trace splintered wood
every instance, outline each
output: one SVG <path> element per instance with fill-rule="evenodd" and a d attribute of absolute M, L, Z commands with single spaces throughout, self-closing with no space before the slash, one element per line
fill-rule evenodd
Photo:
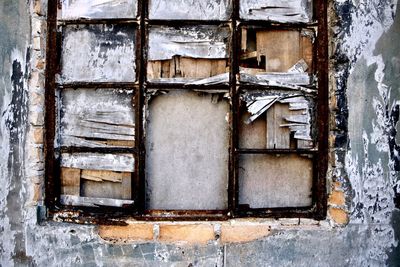
<path fill-rule="evenodd" d="M 171 0 L 149 0 L 149 18 L 152 19 L 175 20 L 179 19 L 198 20 L 229 20 L 232 9 L 232 0 L 211 0 L 193 1 Z"/>
<path fill-rule="evenodd" d="M 135 135 L 135 125 L 133 105 L 133 90 L 107 89 L 63 89 L 61 92 L 61 102 L 60 108 L 61 118 L 59 130 L 59 138 L 62 146 L 103 147 L 134 147 Z"/>
<path fill-rule="evenodd" d="M 81 18 L 96 19 L 119 18 L 135 18 L 137 14 L 137 0 L 89 0 L 61 0 L 62 5 L 58 16 L 61 19 L 76 19 Z"/>
<path fill-rule="evenodd" d="M 312 18 L 312 0 L 240 0 L 240 17 L 244 19 L 251 20 L 266 20 L 279 22 L 288 23 L 310 22 Z"/>
<path fill-rule="evenodd" d="M 242 52 L 241 59 L 240 78 L 242 82 L 257 83 L 261 84 L 269 82 L 277 82 L 290 85 L 307 85 L 311 82 L 310 78 L 313 68 L 313 44 L 314 32 L 308 29 L 298 30 L 274 30 L 252 29 L 242 28 L 242 39 L 241 44 Z"/>
<path fill-rule="evenodd" d="M 247 112 L 242 117 L 239 142 L 241 147 L 248 148 L 286 149 L 306 149 L 314 147 L 311 135 L 311 107 L 310 103 L 304 96 L 298 95 L 262 95 L 254 96 L 248 94 L 242 97 L 246 105 Z M 264 135 L 264 140 L 260 137 Z"/>
<path fill-rule="evenodd" d="M 120 172 L 108 171 L 88 170 L 75 168 L 61 167 L 61 194 L 80 197 L 85 197 L 89 200 L 91 198 L 127 199 L 131 199 L 131 172 Z"/>
<path fill-rule="evenodd" d="M 166 27 L 154 27 L 150 28 L 149 39 L 148 78 L 149 82 L 160 82 L 185 83 L 197 81 L 205 78 L 214 77 L 221 74 L 229 72 L 228 62 L 229 48 L 229 28 L 220 26 L 187 26 L 178 28 Z"/>

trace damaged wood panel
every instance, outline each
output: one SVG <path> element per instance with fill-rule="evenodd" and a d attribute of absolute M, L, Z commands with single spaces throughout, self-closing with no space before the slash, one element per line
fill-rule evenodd
<path fill-rule="evenodd" d="M 74 195 L 79 196 L 80 192 L 80 181 L 81 171 L 80 169 L 72 168 L 61 168 L 61 176 L 60 174 L 61 180 L 61 194 L 72 195 Z"/>
<path fill-rule="evenodd" d="M 253 148 L 262 149 L 266 148 L 266 121 L 262 115 L 251 123 L 246 123 L 251 115 L 247 112 L 243 112 L 239 120 L 239 148 Z"/>
<path fill-rule="evenodd" d="M 135 18 L 137 14 L 137 0 L 61 0 L 61 10 L 58 10 L 58 17 L 61 19 L 77 19 L 81 18 L 92 19 L 125 18 Z"/>
<path fill-rule="evenodd" d="M 228 163 L 229 159 L 229 124 L 227 120 L 229 112 L 229 102 L 220 94 L 211 94 L 172 90 L 165 94 L 151 97 L 149 105 L 146 145 L 146 197 L 148 209 L 156 209 L 221 210 L 227 208 Z"/>
<path fill-rule="evenodd" d="M 232 9 L 232 4 L 230 0 L 205 0 L 201 1 L 191 0 L 149 0 L 149 19 L 174 20 L 179 20 L 183 19 L 188 20 L 229 20 Z"/>
<path fill-rule="evenodd" d="M 312 62 L 312 41 L 308 35 L 303 35 L 302 31 L 290 30 L 270 30 L 266 31 L 259 31 L 256 33 L 257 43 L 257 59 L 265 55 L 265 68 L 266 72 L 289 72 L 292 67 L 300 61 L 304 59 L 306 66 L 301 70 L 304 72 L 311 70 Z"/>
<path fill-rule="evenodd" d="M 277 83 L 283 85 L 308 85 L 312 83 L 311 75 L 313 70 L 313 44 L 315 36 L 313 31 L 308 29 L 296 30 L 276 30 L 250 29 L 242 28 L 242 53 L 240 59 L 240 78 L 241 82 L 261 84 L 262 83 Z"/>
<path fill-rule="evenodd" d="M 248 148 L 286 149 L 308 149 L 313 148 L 313 142 L 311 134 L 311 129 L 312 121 L 311 117 L 312 103 L 301 95 L 277 95 L 265 93 L 246 93 L 241 96 L 242 105 L 245 110 L 241 118 L 246 120 L 241 122 L 240 143 Z M 265 138 L 265 142 L 261 140 L 261 133 Z M 255 124 L 250 126 L 244 124 Z M 265 119 L 265 123 L 260 121 Z M 254 132 L 249 131 L 254 128 Z M 261 147 L 262 143 L 266 146 Z"/>
<path fill-rule="evenodd" d="M 134 156 L 130 154 L 107 154 L 85 153 L 76 153 L 72 154 L 68 153 L 61 153 L 61 167 L 65 167 L 82 169 L 89 170 L 100 170 L 122 172 L 134 172 Z"/>
<path fill-rule="evenodd" d="M 192 82 L 201 79 L 215 76 L 220 74 L 229 72 L 228 63 L 228 59 L 230 47 L 229 41 L 230 35 L 229 28 L 225 26 L 210 26 L 188 26 L 176 28 L 163 26 L 155 26 L 151 27 L 149 35 L 148 72 L 148 80 L 154 82 L 160 81 L 179 82 Z"/>
<path fill-rule="evenodd" d="M 64 26 L 61 56 L 61 73 L 60 82 L 66 83 L 71 82 L 134 82 L 136 79 L 135 68 L 135 28 L 131 25 L 95 24 L 89 25 L 68 25 Z"/>
<path fill-rule="evenodd" d="M 80 195 L 86 197 L 106 198 L 121 199 L 131 199 L 131 173 L 127 172 L 120 173 L 116 172 L 102 171 L 82 170 L 81 180 Z"/>
<path fill-rule="evenodd" d="M 131 172 L 102 171 L 78 169 L 79 168 L 71 168 L 61 167 L 61 194 L 88 197 L 94 197 L 118 199 L 131 199 Z"/>
<path fill-rule="evenodd" d="M 171 60 L 155 61 L 150 61 L 148 64 L 148 80 L 154 82 L 158 82 L 167 81 L 172 78 L 172 82 L 179 82 L 181 81 L 186 83 L 189 82 L 200 81 L 206 78 L 229 72 L 229 68 L 227 66 L 229 60 L 223 59 L 198 59 L 175 56 Z"/>
<path fill-rule="evenodd" d="M 312 205 L 312 188 L 313 166 L 313 160 L 307 157 L 299 155 L 284 155 L 241 155 L 239 162 L 239 205 L 249 205 L 249 208 L 265 208 L 288 207 L 303 207 Z"/>
<path fill-rule="evenodd" d="M 105 198 L 83 197 L 70 195 L 60 195 L 60 203 L 64 205 L 75 206 L 99 207 L 103 206 L 114 207 L 122 207 L 130 205 L 131 205 L 135 202 L 132 200 L 115 199 Z"/>
<path fill-rule="evenodd" d="M 133 90 L 111 89 L 62 89 L 61 93 L 60 110 L 61 116 L 59 128 L 59 138 L 61 146 L 104 147 L 133 147 L 135 139 L 135 126 L 134 109 L 132 105 L 134 96 Z"/>
<path fill-rule="evenodd" d="M 308 22 L 312 21 L 312 0 L 240 0 L 240 17 L 247 20 L 266 20 L 285 23 Z"/>

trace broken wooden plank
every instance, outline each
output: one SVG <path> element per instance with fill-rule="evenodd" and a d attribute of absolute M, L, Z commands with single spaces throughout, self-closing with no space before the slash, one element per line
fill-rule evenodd
<path fill-rule="evenodd" d="M 60 177 L 61 183 L 61 194 L 74 195 L 79 196 L 80 194 L 80 180 L 81 170 L 76 168 L 61 168 L 61 173 Z"/>
<path fill-rule="evenodd" d="M 263 75 L 258 76 L 256 75 L 251 75 L 244 73 L 240 73 L 240 82 L 246 84 L 254 84 L 266 86 L 277 87 L 283 88 L 283 89 L 299 91 L 308 94 L 317 94 L 318 91 L 314 89 L 308 88 L 294 83 L 290 83 L 284 82 L 278 80 L 268 80 L 263 78 Z M 304 79 L 305 77 L 304 75 L 304 77 L 299 79 Z M 284 78 L 284 75 L 280 76 Z M 286 76 L 289 77 L 290 79 L 290 76 Z"/>
<path fill-rule="evenodd" d="M 89 25 L 67 25 L 63 27 L 63 35 L 61 57 L 61 74 L 59 82 L 134 82 L 136 79 L 135 68 L 135 29 L 131 25 L 123 24 L 91 24 Z"/>
<path fill-rule="evenodd" d="M 266 60 L 266 72 L 287 72 L 292 66 L 298 62 L 302 57 L 300 49 L 300 32 L 295 30 L 270 30 L 266 31 L 257 31 L 256 37 L 257 41 L 257 47 L 258 57 L 265 56 Z"/>
<path fill-rule="evenodd" d="M 81 177 L 83 179 L 81 182 L 81 196 L 88 197 L 96 197 L 118 199 L 131 199 L 131 173 L 127 172 L 121 173 L 111 172 L 87 170 L 83 170 Z"/>
<path fill-rule="evenodd" d="M 227 20 L 230 18 L 230 14 L 232 10 L 232 5 L 230 0 L 213 0 L 199 1 L 165 0 L 149 0 L 149 19 L 174 20 L 183 20 L 181 19 L 190 20 Z"/>
<path fill-rule="evenodd" d="M 135 18 L 137 13 L 137 0 L 61 0 L 61 10 L 59 10 L 59 19 L 77 19 L 81 18 L 92 19 L 123 18 Z"/>
<path fill-rule="evenodd" d="M 89 170 L 100 170 L 126 172 L 134 172 L 134 156 L 130 154 L 107 154 L 85 153 L 76 153 L 72 154 L 68 153 L 61 153 L 61 166 L 64 167 L 75 168 Z"/>
<path fill-rule="evenodd" d="M 244 205 L 248 205 L 252 208 L 305 207 L 312 205 L 313 160 L 309 158 L 294 154 L 288 155 L 249 155 L 241 155 L 239 159 L 239 204 Z"/>
<path fill-rule="evenodd" d="M 229 71 L 229 68 L 226 67 L 228 63 L 226 59 L 198 59 L 176 56 L 174 56 L 172 60 L 154 61 L 148 61 L 148 80 L 151 82 L 161 82 L 159 81 L 186 83 L 184 82 L 198 81 L 219 75 Z M 167 70 L 165 70 L 164 66 L 168 66 Z M 171 79 L 170 81 L 167 79 Z"/>
<path fill-rule="evenodd" d="M 284 117 L 290 114 L 290 112 L 287 105 L 283 105 L 279 103 L 275 103 L 270 107 L 266 113 L 266 123 L 267 127 L 266 132 L 266 148 L 271 149 L 290 149 L 290 129 L 287 127 L 282 127 L 282 121 Z"/>
<path fill-rule="evenodd" d="M 119 172 L 108 171 L 88 170 L 82 170 L 81 177 L 83 179 L 84 179 L 101 182 L 104 181 L 108 181 L 117 183 L 121 183 L 123 178 L 124 177 L 126 176 L 130 177 L 131 173 Z"/>
<path fill-rule="evenodd" d="M 62 194 L 61 196 L 60 194 L 60 200 L 61 204 L 65 205 L 74 206 L 82 206 L 95 207 L 104 206 L 117 207 L 121 207 L 134 204 L 134 200 L 128 200 L 116 199 L 104 198 L 84 197 L 69 195 Z"/>
<path fill-rule="evenodd" d="M 61 117 L 59 128 L 59 138 L 62 146 L 109 147 L 133 147 L 135 138 L 135 129 L 134 110 L 132 104 L 133 90 L 107 89 L 100 89 L 92 90 L 84 89 L 63 89 L 61 92 L 60 109 Z"/>
<path fill-rule="evenodd" d="M 245 102 L 249 116 L 245 122 L 247 124 L 252 123 L 263 114 L 267 112 L 266 119 L 266 148 L 274 149 L 275 148 L 292 148 L 291 136 L 291 132 L 293 132 L 293 137 L 297 143 L 297 148 L 312 148 L 313 144 L 311 134 L 311 126 L 310 103 L 304 96 L 296 94 L 289 95 L 285 94 L 279 94 L 277 95 L 264 93 L 256 94 L 248 93 L 241 95 L 241 100 Z"/>
<path fill-rule="evenodd" d="M 302 22 L 310 22 L 312 18 L 312 0 L 240 0 L 240 17 L 247 20 L 266 20 L 285 23 Z"/>
<path fill-rule="evenodd" d="M 229 45 L 228 41 L 230 37 L 230 31 L 228 27 L 224 26 L 200 25 L 194 26 L 183 26 L 178 28 L 163 26 L 152 26 L 149 31 L 149 43 L 148 60 L 152 61 L 157 60 L 169 60 L 178 55 L 184 57 L 208 59 L 227 59 L 229 56 Z"/>

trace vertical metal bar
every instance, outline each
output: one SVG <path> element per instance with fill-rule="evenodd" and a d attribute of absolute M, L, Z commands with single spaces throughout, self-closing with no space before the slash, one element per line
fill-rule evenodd
<path fill-rule="evenodd" d="M 239 0 L 233 0 L 233 11 L 231 16 L 232 38 L 232 42 L 230 58 L 231 63 L 230 78 L 230 92 L 232 100 L 232 107 L 231 105 L 232 113 L 232 128 L 230 150 L 230 157 L 228 195 L 228 208 L 232 216 L 233 216 L 238 206 L 238 157 L 236 150 L 238 147 L 238 131 L 239 109 L 239 100 L 237 82 L 237 75 L 239 72 L 239 54 L 240 50 L 239 41 L 239 31 L 237 23 L 239 18 Z"/>
<path fill-rule="evenodd" d="M 137 96 L 137 121 L 136 125 L 137 129 L 137 145 L 138 153 L 136 174 L 137 190 L 136 190 L 138 194 L 136 198 L 138 211 L 143 214 L 145 207 L 145 145 L 144 136 L 145 138 L 144 129 L 144 106 L 145 84 L 146 77 L 147 73 L 146 58 L 146 27 L 145 20 L 147 16 L 148 1 L 142 0 L 138 0 L 138 11 L 140 15 L 140 21 L 138 34 L 140 38 L 138 46 L 138 50 L 140 54 L 139 70 L 138 72 L 139 88 Z"/>
<path fill-rule="evenodd" d="M 45 179 L 46 195 L 45 202 L 47 207 L 51 209 L 55 207 L 58 194 L 60 189 L 58 184 L 56 172 L 54 148 L 56 115 L 55 108 L 55 90 L 56 86 L 55 81 L 55 76 L 57 69 L 57 1 L 48 1 L 47 35 L 46 54 L 45 94 L 45 140 L 44 144 L 45 158 Z"/>
<path fill-rule="evenodd" d="M 318 86 L 318 99 L 317 110 L 318 131 L 319 135 L 318 142 L 318 159 L 316 167 L 318 171 L 317 180 L 315 191 L 317 197 L 315 219 L 325 219 L 327 207 L 326 196 L 326 178 L 328 163 L 328 156 L 329 146 L 328 142 L 329 132 L 329 105 L 328 82 L 328 75 L 329 65 L 328 56 L 327 7 L 327 2 L 324 0 L 316 0 L 316 7 L 315 11 L 318 24 L 317 53 Z"/>

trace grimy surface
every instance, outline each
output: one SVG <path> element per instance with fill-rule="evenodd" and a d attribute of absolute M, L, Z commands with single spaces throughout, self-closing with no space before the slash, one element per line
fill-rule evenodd
<path fill-rule="evenodd" d="M 28 110 L 29 91 L 34 89 L 27 84 L 31 73 L 31 48 L 33 41 L 31 34 L 31 1 L 5 0 L 0 2 L 0 167 L 0 266 L 243 266 L 400 266 L 400 247 L 399 172 L 400 168 L 398 127 L 400 98 L 400 57 L 398 45 L 400 41 L 400 7 L 395 0 L 331 0 L 329 5 L 331 57 L 331 101 L 336 103 L 335 116 L 331 129 L 336 135 L 334 156 L 337 161 L 328 173 L 328 180 L 341 183 L 346 195 L 346 207 L 349 212 L 349 224 L 342 227 L 325 227 L 309 229 L 306 224 L 293 229 L 276 230 L 261 240 L 243 243 L 221 245 L 217 242 L 201 245 L 166 244 L 154 242 L 126 244 L 115 244 L 107 243 L 99 237 L 94 226 L 49 222 L 37 223 L 39 207 L 31 201 L 37 181 L 27 177 L 33 177 L 31 170 L 43 166 L 43 162 L 35 162 L 27 157 L 28 138 L 27 133 L 32 121 L 43 125 L 42 110 Z M 250 5 L 255 1 L 245 1 Z"/>

